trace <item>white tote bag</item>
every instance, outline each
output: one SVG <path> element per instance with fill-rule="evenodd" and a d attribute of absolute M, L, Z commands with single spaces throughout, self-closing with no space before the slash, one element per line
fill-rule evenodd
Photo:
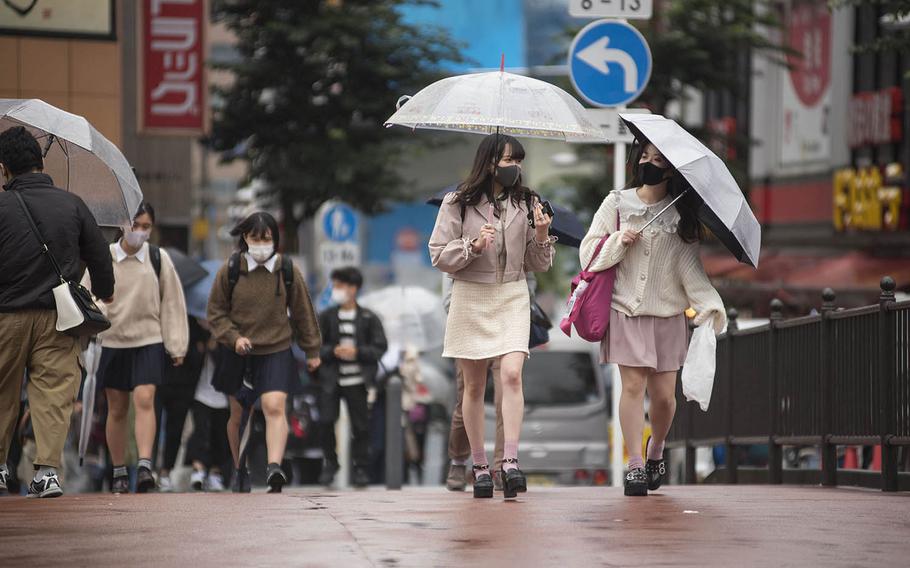
<path fill-rule="evenodd" d="M 73 297 L 71 291 L 70 286 L 68 282 L 64 282 L 52 289 L 54 297 L 57 313 L 56 330 L 62 332 L 69 330 L 81 325 L 85 322 L 85 316 Z"/>
<path fill-rule="evenodd" d="M 682 373 L 682 389 L 687 401 L 697 401 L 702 411 L 708 411 L 714 381 L 716 365 L 716 339 L 713 326 L 710 322 L 696 328 L 691 339 Z"/>

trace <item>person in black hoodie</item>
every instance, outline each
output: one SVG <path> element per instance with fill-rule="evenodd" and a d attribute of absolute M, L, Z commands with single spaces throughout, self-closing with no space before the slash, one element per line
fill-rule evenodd
<path fill-rule="evenodd" d="M 0 176 L 5 184 L 0 195 L 0 493 L 5 492 L 9 473 L 6 462 L 19 407 L 22 378 L 28 372 L 27 390 L 36 441 L 35 475 L 28 489 L 28 497 L 57 497 L 63 493 L 57 474 L 74 404 L 80 384 L 79 343 L 76 337 L 56 331 L 56 307 L 52 290 L 60 281 L 38 238 L 32 231 L 19 197 L 23 200 L 66 279 L 77 282 L 81 279 L 84 262 L 90 273 L 94 295 L 110 303 L 114 292 L 114 277 L 109 247 L 86 204 L 76 195 L 55 187 L 50 176 L 43 173 L 43 158 L 39 142 L 23 127 L 13 127 L 0 133 Z"/>
<path fill-rule="evenodd" d="M 330 276 L 332 283 L 332 298 L 336 306 L 323 311 L 319 316 L 319 326 L 322 331 L 323 345 L 320 356 L 322 364 L 316 377 L 320 387 L 320 430 L 325 461 L 319 483 L 327 486 L 332 484 L 339 468 L 334 427 L 338 417 L 341 397 L 345 399 L 350 417 L 353 441 L 353 486 L 364 487 L 369 484 L 369 421 L 368 388 L 374 387 L 379 361 L 387 349 L 387 342 L 381 321 L 374 313 L 358 305 L 356 299 L 363 282 L 362 274 L 357 268 L 348 267 L 334 270 Z"/>

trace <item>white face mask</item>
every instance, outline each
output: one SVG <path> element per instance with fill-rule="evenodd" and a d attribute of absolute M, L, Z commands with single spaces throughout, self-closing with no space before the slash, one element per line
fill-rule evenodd
<path fill-rule="evenodd" d="M 331 295 L 332 302 L 340 306 L 346 304 L 350 298 L 348 292 L 344 290 L 340 289 L 333 288 Z"/>
<path fill-rule="evenodd" d="M 124 234 L 124 238 L 129 246 L 136 249 L 140 247 L 150 238 L 150 231 L 137 231 L 127 230 Z"/>
<path fill-rule="evenodd" d="M 265 245 L 248 245 L 249 253 L 257 263 L 262 263 L 268 260 L 274 254 L 274 245 L 270 244 Z"/>

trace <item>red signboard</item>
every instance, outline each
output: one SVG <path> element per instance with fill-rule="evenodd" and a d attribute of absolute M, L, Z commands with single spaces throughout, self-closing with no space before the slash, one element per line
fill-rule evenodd
<path fill-rule="evenodd" d="M 804 0 L 793 3 L 787 23 L 787 42 L 789 47 L 795 50 L 798 54 L 788 55 L 788 62 L 791 66 L 789 75 L 796 93 L 802 103 L 807 107 L 812 107 L 818 103 L 826 91 L 830 81 L 831 55 L 831 16 L 827 2 L 816 0 Z"/>
<path fill-rule="evenodd" d="M 903 99 L 901 87 L 891 87 L 880 91 L 855 93 L 851 99 L 849 117 L 849 143 L 852 148 L 870 145 L 894 143 L 901 142 L 903 135 L 902 121 Z"/>
<path fill-rule="evenodd" d="M 140 102 L 139 115 L 140 131 L 168 134 L 201 134 L 206 128 L 206 87 L 204 63 L 206 8 L 206 0 L 141 0 L 139 60 Z"/>

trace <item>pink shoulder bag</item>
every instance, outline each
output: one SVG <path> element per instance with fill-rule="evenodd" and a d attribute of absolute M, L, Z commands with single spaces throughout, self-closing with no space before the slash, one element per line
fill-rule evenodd
<path fill-rule="evenodd" d="M 565 317 L 560 324 L 560 329 L 570 337 L 573 324 L 578 335 L 583 339 L 590 342 L 599 342 L 604 339 L 609 325 L 613 290 L 618 264 L 599 272 L 591 272 L 590 268 L 599 255 L 610 234 L 606 234 L 600 240 L 586 268 L 573 279 Z M 617 230 L 619 230 L 619 215 L 617 210 Z"/>

